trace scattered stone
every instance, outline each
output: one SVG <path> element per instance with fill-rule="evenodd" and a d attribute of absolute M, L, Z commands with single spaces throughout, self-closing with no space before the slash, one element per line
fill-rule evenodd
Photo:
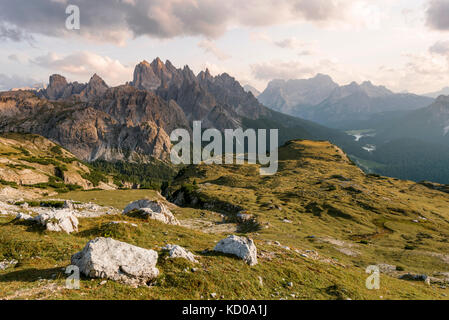
<path fill-rule="evenodd" d="M 156 251 L 135 246 L 109 238 L 98 238 L 88 242 L 83 250 L 73 255 L 71 259 L 71 263 L 79 267 L 81 272 L 88 277 L 97 278 L 104 278 L 135 286 L 147 285 L 159 275 L 159 271 L 156 267 L 158 256 Z"/>
<path fill-rule="evenodd" d="M 379 264 L 377 264 L 377 268 L 378 267 L 380 272 L 383 273 L 391 273 L 396 271 L 397 269 L 397 267 L 396 266 L 383 263 Z"/>
<path fill-rule="evenodd" d="M 291 225 L 292 221 L 287 219 L 286 219 L 281 220 L 285 223 L 290 223 Z"/>
<path fill-rule="evenodd" d="M 212 298 L 215 298 L 217 294 L 215 292 L 210 294 Z"/>
<path fill-rule="evenodd" d="M 243 259 L 251 266 L 256 265 L 257 263 L 257 249 L 255 245 L 253 240 L 245 237 L 241 237 L 233 235 L 229 236 L 229 237 L 222 240 L 215 246 L 214 251 L 220 252 L 228 254 L 232 254 Z"/>
<path fill-rule="evenodd" d="M 169 257 L 167 258 L 181 258 L 185 259 L 194 263 L 198 263 L 198 261 L 194 255 L 189 251 L 182 247 L 178 245 L 167 244 L 163 249 L 169 251 Z"/>
<path fill-rule="evenodd" d="M 67 209 L 61 210 L 51 210 L 45 213 L 39 214 L 35 219 L 38 223 L 46 227 L 47 231 L 63 232 L 70 233 L 78 231 L 78 226 L 79 222 L 75 215 L 73 215 L 72 211 Z"/>
<path fill-rule="evenodd" d="M 428 278 L 428 276 L 424 274 L 418 275 L 419 274 L 414 274 L 409 273 L 402 275 L 398 278 L 403 280 L 420 281 L 426 281 Z"/>
<path fill-rule="evenodd" d="M 7 268 L 15 266 L 18 262 L 18 261 L 13 259 L 11 260 L 6 260 L 0 261 L 0 270 L 2 271 L 7 269 Z"/>
<path fill-rule="evenodd" d="M 131 223 L 127 221 L 113 221 L 108 224 L 117 224 L 115 225 L 122 224 L 126 224 L 134 227 L 138 227 L 138 225 L 133 223 Z"/>
<path fill-rule="evenodd" d="M 290 287 L 293 287 L 293 282 L 289 282 L 286 284 Z"/>
<path fill-rule="evenodd" d="M 22 213 L 19 213 L 17 214 L 15 219 L 20 220 L 31 221 L 35 221 L 35 218 L 30 215 Z"/>
<path fill-rule="evenodd" d="M 238 221 L 243 223 L 246 222 L 251 221 L 253 219 L 253 215 L 246 213 L 246 211 L 241 212 L 237 213 L 236 217 Z"/>
<path fill-rule="evenodd" d="M 160 201 L 152 201 L 147 199 L 143 199 L 131 203 L 124 209 L 123 214 L 128 215 L 135 215 L 151 219 L 160 221 L 166 224 L 177 225 L 181 224 L 174 216 L 170 210 Z"/>
<path fill-rule="evenodd" d="M 263 286 L 263 278 L 260 276 L 258 276 L 259 283 L 262 288 Z"/>

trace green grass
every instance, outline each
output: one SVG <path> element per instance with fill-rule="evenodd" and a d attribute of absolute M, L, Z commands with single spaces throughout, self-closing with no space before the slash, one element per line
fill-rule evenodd
<path fill-rule="evenodd" d="M 447 194 L 429 189 L 413 182 L 367 175 L 351 163 L 342 152 L 326 142 L 291 142 L 280 150 L 279 172 L 273 176 L 260 177 L 257 166 L 193 166 L 185 168 L 167 188 L 168 192 L 174 193 L 181 189 L 201 198 L 197 205 L 170 208 L 183 225 L 192 220 L 210 221 L 220 226 L 221 217 L 209 209 L 216 208 L 231 217 L 239 206 L 254 216 L 260 228 L 239 231 L 254 239 L 259 253 L 259 264 L 253 267 L 234 257 L 209 252 L 217 242 L 232 232 L 206 233 L 203 227 L 171 226 L 121 215 L 80 220 L 79 232 L 71 234 L 51 233 L 33 224 L 13 222 L 13 217 L 0 217 L 0 259 L 16 259 L 20 263 L 14 268 L 0 271 L 0 298 L 89 299 L 209 299 L 212 292 L 226 299 L 448 299 L 449 290 L 434 284 L 428 286 L 422 282 L 401 280 L 382 274 L 380 290 L 371 291 L 365 288 L 366 266 L 385 262 L 396 266 L 398 271 L 432 275 L 447 270 L 449 264 L 442 259 L 449 254 L 449 201 Z M 112 281 L 101 285 L 101 279 L 82 279 L 80 291 L 64 289 L 65 277 L 62 269 L 69 265 L 71 255 L 81 250 L 88 241 L 101 236 L 109 237 L 145 248 L 157 250 L 160 255 L 157 267 L 162 271 L 154 286 L 135 289 Z M 123 209 L 129 202 L 144 198 L 156 199 L 158 195 L 154 190 L 116 190 L 112 191 L 76 191 L 58 195 L 58 198 L 84 202 L 91 202 Z M 182 245 L 199 257 L 200 265 L 195 266 L 184 260 L 167 260 L 160 248 L 169 243 Z M 110 221 L 124 220 L 137 224 L 137 228 L 125 224 L 109 225 Z M 44 288 L 52 283 L 61 286 L 60 290 L 51 291 Z M 276 240 L 291 250 L 275 245 Z M 347 255 L 348 250 L 358 255 Z M 197 272 L 191 272 L 192 267 L 198 268 Z M 406 250 L 407 245 L 415 250 Z M 286 286 L 291 281 L 294 287 Z M 308 249 L 316 253 L 305 253 Z M 427 218 L 415 223 L 421 217 Z"/>

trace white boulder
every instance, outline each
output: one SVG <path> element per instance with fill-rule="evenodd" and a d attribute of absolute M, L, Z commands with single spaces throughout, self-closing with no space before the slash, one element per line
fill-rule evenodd
<path fill-rule="evenodd" d="M 160 201 L 152 201 L 147 199 L 143 199 L 131 203 L 127 205 L 122 214 L 129 215 L 135 213 L 143 217 L 151 219 L 160 221 L 166 224 L 179 225 L 179 221 L 175 218 L 171 211 Z"/>
<path fill-rule="evenodd" d="M 96 238 L 86 244 L 83 250 L 73 255 L 71 259 L 71 264 L 80 267 L 80 272 L 89 277 L 109 279 L 137 287 L 137 286 L 146 285 L 159 275 L 159 271 L 156 267 L 158 256 L 156 251 L 142 248 L 122 242 L 109 238 Z"/>
<path fill-rule="evenodd" d="M 30 215 L 23 213 L 19 213 L 16 215 L 16 219 L 19 220 L 31 221 L 35 221 L 35 218 Z"/>
<path fill-rule="evenodd" d="M 62 232 L 71 233 L 78 230 L 78 224 L 79 224 L 78 220 L 71 210 L 67 209 L 61 210 L 50 210 L 46 212 L 40 214 L 34 219 L 39 223 L 44 226 L 45 226 L 48 231 Z"/>
<path fill-rule="evenodd" d="M 228 254 L 232 254 L 246 261 L 250 265 L 252 266 L 257 264 L 257 249 L 255 245 L 253 240 L 245 237 L 241 237 L 232 235 L 218 242 L 214 249 L 214 251 L 220 252 Z"/>
<path fill-rule="evenodd" d="M 194 263 L 198 263 L 198 261 L 195 256 L 189 251 L 182 247 L 178 245 L 174 245 L 168 244 L 162 249 L 169 251 L 169 257 L 167 258 L 182 258 L 190 261 Z"/>

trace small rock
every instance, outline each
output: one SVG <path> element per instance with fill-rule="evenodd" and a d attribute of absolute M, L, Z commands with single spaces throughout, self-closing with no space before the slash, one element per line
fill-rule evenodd
<path fill-rule="evenodd" d="M 175 225 L 179 225 L 179 221 L 175 218 L 172 212 L 160 201 L 153 201 L 146 199 L 135 201 L 126 206 L 122 214 L 129 215 L 136 215 L 151 219 L 160 221 L 166 224 Z"/>
<path fill-rule="evenodd" d="M 214 251 L 220 252 L 228 254 L 232 254 L 244 260 L 250 265 L 252 266 L 257 264 L 257 249 L 255 245 L 253 240 L 245 237 L 241 237 L 233 235 L 229 236 L 229 237 L 222 240 L 215 246 Z"/>
<path fill-rule="evenodd" d="M 17 214 L 15 219 L 20 220 L 31 221 L 35 221 L 35 218 L 30 215 L 22 213 L 19 213 Z"/>
<path fill-rule="evenodd" d="M 35 219 L 39 223 L 44 226 L 45 226 L 48 231 L 63 232 L 70 233 L 78 231 L 78 225 L 79 223 L 77 217 L 73 213 L 73 212 L 67 209 L 61 210 L 54 210 L 39 214 Z"/>
<path fill-rule="evenodd" d="M 215 298 L 217 294 L 214 292 L 215 293 L 211 293 L 210 296 L 213 298 Z"/>
<path fill-rule="evenodd" d="M 18 261 L 13 259 L 11 260 L 6 260 L 0 261 L 0 270 L 6 270 L 7 268 L 15 266 L 18 262 Z"/>
<path fill-rule="evenodd" d="M 198 261 L 194 255 L 189 251 L 180 246 L 176 245 L 168 244 L 162 249 L 170 251 L 169 252 L 169 257 L 167 258 L 182 258 L 190 261 L 194 263 L 198 263 Z"/>

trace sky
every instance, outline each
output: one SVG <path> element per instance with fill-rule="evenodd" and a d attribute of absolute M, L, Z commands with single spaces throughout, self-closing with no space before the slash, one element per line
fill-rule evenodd
<path fill-rule="evenodd" d="M 206 68 L 214 75 L 226 72 L 237 79 L 242 85 L 249 84 L 263 91 L 269 81 L 275 79 L 300 79 L 313 77 L 317 73 L 329 74 L 340 85 L 356 82 L 370 81 L 377 85 L 384 85 L 396 92 L 411 92 L 420 94 L 437 91 L 449 85 L 449 0 L 197 0 L 0 0 L 0 90 L 30 86 L 39 83 L 47 83 L 49 75 L 56 73 L 63 75 L 70 81 L 86 82 L 96 72 L 112 87 L 132 80 L 134 66 L 142 60 L 150 61 L 157 57 L 170 61 L 177 67 L 188 65 L 197 73 Z M 79 7 L 80 29 L 68 29 L 65 24 L 73 11 L 65 12 L 69 4 Z"/>

